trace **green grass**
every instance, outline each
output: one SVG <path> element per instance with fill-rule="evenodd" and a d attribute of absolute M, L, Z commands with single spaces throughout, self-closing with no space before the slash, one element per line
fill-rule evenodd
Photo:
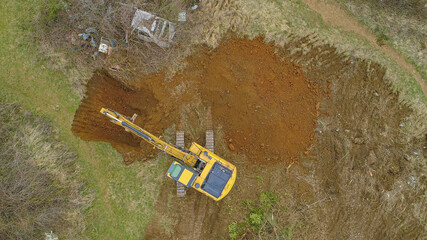
<path fill-rule="evenodd" d="M 79 163 L 82 173 L 81 177 L 95 193 L 95 199 L 92 206 L 86 213 L 88 227 L 84 237 L 91 239 L 141 239 L 144 235 L 144 229 L 151 217 L 153 209 L 153 204 L 158 192 L 158 186 L 162 180 L 163 171 L 166 160 L 164 156 L 155 161 L 136 163 L 131 166 L 125 166 L 121 156 L 107 143 L 89 143 L 82 141 L 73 135 L 71 131 L 71 125 L 74 114 L 80 103 L 79 97 L 73 91 L 66 73 L 48 68 L 52 60 L 46 57 L 38 50 L 36 41 L 30 41 L 31 35 L 36 30 L 32 22 L 38 17 L 41 10 L 39 1 L 21 1 L 5 0 L 0 5 L 0 78 L 0 98 L 9 102 L 15 101 L 21 103 L 23 107 L 51 121 L 54 127 L 59 130 L 59 139 L 65 142 L 68 147 L 78 155 Z M 59 108 L 54 107 L 59 104 Z"/>
<path fill-rule="evenodd" d="M 300 222 L 288 224 L 285 224 L 288 219 L 281 219 L 282 215 L 281 214 L 286 210 L 278 203 L 279 197 L 270 191 L 261 192 L 257 201 L 246 200 L 242 202 L 247 211 L 246 217 L 239 221 L 235 221 L 228 225 L 229 239 L 233 240 L 236 239 L 241 239 L 245 237 L 248 239 L 292 239 L 294 229 L 296 226 L 299 230 L 302 226 Z"/>

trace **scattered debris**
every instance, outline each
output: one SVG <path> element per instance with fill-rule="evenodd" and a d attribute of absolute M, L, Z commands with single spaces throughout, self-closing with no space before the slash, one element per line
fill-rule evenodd
<path fill-rule="evenodd" d="M 136 31 L 138 38 L 145 41 L 149 42 L 153 42 L 162 47 L 168 47 L 172 41 L 175 35 L 175 24 L 165 19 L 158 17 L 151 13 L 138 9 L 137 9 L 131 24 L 132 28 L 131 34 Z"/>
<path fill-rule="evenodd" d="M 94 52 L 91 56 L 93 59 L 94 60 L 96 60 L 96 56 L 100 55 L 99 54 L 99 51 Z"/>
<path fill-rule="evenodd" d="M 96 60 L 96 56 L 98 56 L 100 52 L 105 54 L 110 55 L 112 51 L 116 44 L 114 40 L 109 40 L 102 37 L 101 38 L 98 45 L 96 38 L 96 30 L 91 27 L 86 29 L 84 33 L 81 33 L 77 35 L 82 38 L 85 42 L 86 41 L 90 39 L 90 44 L 95 51 L 91 56 L 94 60 Z M 76 43 L 75 41 L 74 46 Z"/>
<path fill-rule="evenodd" d="M 96 32 L 94 28 L 87 28 L 85 31 L 85 33 L 78 34 L 79 37 L 83 37 L 81 38 L 86 41 L 87 39 L 88 41 L 89 37 L 92 37 L 92 39 L 94 38 L 90 35 L 97 33 Z"/>
<path fill-rule="evenodd" d="M 184 11 L 180 12 L 178 16 L 178 22 L 186 22 L 187 13 L 184 9 Z M 197 9 L 198 7 L 197 3 L 196 5 L 195 5 L 192 7 L 187 10 L 191 12 Z"/>
<path fill-rule="evenodd" d="M 105 54 L 110 55 L 112 51 L 113 47 L 115 44 L 115 42 L 111 40 L 104 39 L 102 36 L 100 42 L 99 46 L 98 51 Z"/>
<path fill-rule="evenodd" d="M 120 66 L 116 64 L 117 65 L 113 65 L 111 68 L 110 66 L 110 70 L 115 72 L 116 71 L 120 70 L 122 68 Z"/>
<path fill-rule="evenodd" d="M 90 45 L 94 48 L 92 49 L 96 49 L 98 48 L 98 44 L 96 43 L 94 37 L 92 36 L 96 34 L 96 33 L 95 29 L 90 27 L 85 30 L 85 33 L 81 33 L 77 35 L 82 38 L 85 41 L 89 40 L 90 37 Z M 94 55 L 91 56 L 95 59 Z"/>
<path fill-rule="evenodd" d="M 68 36 L 68 38 L 70 42 L 73 46 L 77 45 L 78 34 L 75 31 L 71 30 L 70 29 Z"/>
<path fill-rule="evenodd" d="M 99 46 L 98 45 L 95 41 L 93 37 L 91 37 L 91 41 L 90 42 L 92 47 L 95 49 Z"/>
<path fill-rule="evenodd" d="M 235 148 L 233 144 L 231 143 L 230 142 L 228 146 L 231 151 L 235 151 Z"/>
<path fill-rule="evenodd" d="M 407 153 L 406 155 L 405 153 L 404 158 L 406 161 L 410 161 L 411 159 L 411 158 Z"/>
<path fill-rule="evenodd" d="M 407 181 L 408 185 L 413 186 L 415 186 L 417 184 L 417 180 L 414 176 L 410 176 L 408 182 Z"/>
<path fill-rule="evenodd" d="M 390 192 L 389 191 L 385 193 L 386 199 L 389 200 L 391 196 Z"/>
<path fill-rule="evenodd" d="M 101 41 L 99 45 L 98 51 L 102 53 L 108 54 L 109 50 L 108 52 L 109 47 L 108 46 L 108 42 L 102 38 L 101 37 Z"/>
<path fill-rule="evenodd" d="M 365 140 L 361 137 L 356 137 L 353 139 L 353 143 L 356 144 L 360 145 L 365 143 Z"/>
<path fill-rule="evenodd" d="M 179 13 L 178 18 L 178 22 L 185 22 L 186 20 L 186 11 L 183 11 Z"/>
<path fill-rule="evenodd" d="M 45 240 L 58 240 L 58 237 L 55 237 L 55 236 L 52 230 L 51 232 L 47 233 L 45 233 Z"/>
<path fill-rule="evenodd" d="M 295 162 L 294 161 L 290 163 L 286 168 L 286 172 L 288 172 L 288 171 L 292 166 Z"/>
<path fill-rule="evenodd" d="M 409 120 L 409 117 L 406 117 L 401 120 L 404 122 L 405 122 Z M 406 125 L 404 123 L 400 123 L 399 126 L 399 127 L 403 127 Z"/>
<path fill-rule="evenodd" d="M 367 158 L 367 164 L 371 166 L 378 162 L 378 159 L 374 151 L 372 149 L 369 153 L 368 157 Z"/>

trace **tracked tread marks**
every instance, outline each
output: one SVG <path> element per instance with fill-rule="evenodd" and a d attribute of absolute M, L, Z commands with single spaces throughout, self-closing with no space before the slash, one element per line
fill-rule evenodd
<path fill-rule="evenodd" d="M 177 131 L 176 134 L 176 146 L 184 148 L 185 147 L 184 138 L 184 131 Z M 184 197 L 186 194 L 185 186 L 178 182 L 176 182 L 177 184 L 177 196 L 180 197 Z"/>

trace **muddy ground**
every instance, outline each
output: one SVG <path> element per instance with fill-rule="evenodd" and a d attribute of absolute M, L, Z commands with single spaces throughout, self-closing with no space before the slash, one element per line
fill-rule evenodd
<path fill-rule="evenodd" d="M 187 59 L 188 67 L 171 79 L 166 79 L 164 73 L 148 75 L 125 85 L 104 71 L 98 71 L 88 83 L 87 96 L 76 113 L 72 129 L 75 134 L 85 140 L 110 142 L 123 155 L 126 163 L 149 158 L 155 154 L 148 145 L 110 122 L 99 113 L 100 107 L 109 107 L 126 115 L 139 114 L 135 123 L 157 135 L 173 124 L 186 133 L 186 146 L 193 140 L 204 145 L 204 131 L 213 127 L 215 131 L 215 152 L 236 165 L 238 169 L 238 177 L 234 188 L 225 199 L 217 203 L 189 189 L 185 198 L 176 198 L 174 181 L 164 180 L 156 205 L 156 213 L 145 232 L 148 239 L 228 239 L 228 224 L 243 221 L 249 211 L 240 203 L 245 200 L 256 200 L 261 192 L 270 190 L 280 197 L 274 215 L 282 229 L 291 227 L 292 237 L 296 239 L 419 239 L 426 237 L 425 220 L 425 170 L 421 167 L 425 157 L 426 139 L 408 139 L 400 129 L 411 112 L 398 104 L 397 96 L 391 93 L 383 78 L 385 70 L 374 64 L 358 59 L 345 59 L 331 47 L 312 43 L 309 38 L 296 40 L 281 48 L 265 43 L 261 37 L 253 40 L 243 39 L 226 39 L 214 51 L 201 47 L 196 54 Z M 278 237 L 275 235 L 259 235 L 249 232 L 242 239 Z M 308 52 L 296 51 L 303 44 Z M 213 119 L 206 119 L 210 112 Z"/>

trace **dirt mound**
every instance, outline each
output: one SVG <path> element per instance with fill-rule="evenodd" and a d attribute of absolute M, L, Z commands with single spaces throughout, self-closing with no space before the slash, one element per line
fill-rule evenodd
<path fill-rule="evenodd" d="M 187 59 L 188 67 L 169 81 L 165 81 L 165 73 L 144 76 L 131 88 L 124 86 L 105 73 L 97 72 L 88 84 L 87 96 L 76 113 L 73 125 L 73 132 L 84 140 L 109 142 L 122 153 L 132 152 L 134 159 L 140 152 L 143 156 L 148 148 L 140 149 L 140 140 L 109 122 L 105 117 L 98 113 L 101 107 L 109 107 L 131 117 L 134 112 L 139 115 L 135 123 L 157 135 L 174 123 L 180 126 L 185 105 L 197 102 L 203 103 L 190 105 L 191 111 L 199 112 L 200 105 L 211 109 L 214 126 L 223 126 L 230 149 L 246 155 L 249 160 L 257 162 L 267 162 L 290 161 L 306 150 L 312 143 L 317 115 L 317 102 L 318 92 L 317 87 L 305 78 L 299 66 L 283 60 L 275 53 L 275 45 L 264 43 L 262 37 L 253 40 L 243 39 L 233 39 L 224 42 L 213 51 L 203 48 L 194 56 Z M 199 121 L 188 123 L 194 128 L 201 127 Z"/>
<path fill-rule="evenodd" d="M 241 39 L 235 39 L 223 43 L 212 52 L 207 54 L 198 61 L 203 70 L 199 86 L 202 98 L 212 104 L 212 111 L 214 122 L 219 123 L 224 126 L 229 141 L 236 150 L 259 162 L 279 160 L 283 160 L 296 157 L 310 146 L 314 136 L 314 130 L 316 119 L 317 90 L 304 76 L 300 68 L 287 61 L 281 61 L 279 56 L 275 54 L 275 47 L 271 44 L 266 44 L 259 38 L 252 41 Z"/>

